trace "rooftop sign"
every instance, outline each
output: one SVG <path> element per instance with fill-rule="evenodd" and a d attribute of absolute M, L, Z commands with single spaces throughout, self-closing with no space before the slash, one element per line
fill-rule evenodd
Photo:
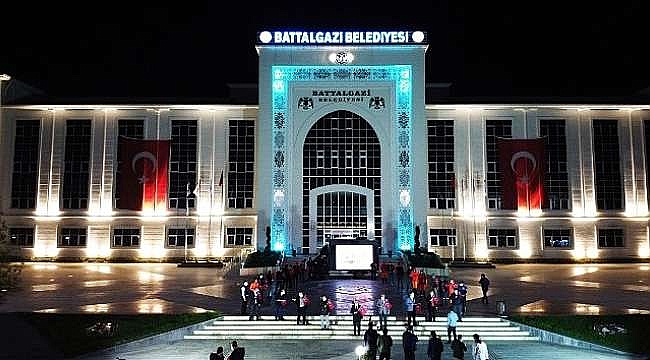
<path fill-rule="evenodd" d="M 416 44 L 425 44 L 427 40 L 426 32 L 420 31 L 262 31 L 258 33 L 257 42 L 258 45 L 393 45 Z"/>

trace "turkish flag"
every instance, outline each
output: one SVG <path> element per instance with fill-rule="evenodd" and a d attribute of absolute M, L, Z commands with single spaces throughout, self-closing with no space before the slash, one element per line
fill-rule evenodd
<path fill-rule="evenodd" d="M 497 143 L 500 169 L 502 176 L 501 182 L 502 190 L 502 208 L 507 209 L 528 211 L 541 209 L 544 199 L 543 177 L 544 173 L 544 143 L 542 138 L 530 139 L 516 139 L 498 138 Z"/>
<path fill-rule="evenodd" d="M 170 140 L 147 140 L 135 139 L 119 136 L 119 145 L 121 156 L 119 189 L 120 197 L 115 206 L 120 209 L 141 210 L 167 209 L 168 177 L 168 166 L 170 154 Z"/>

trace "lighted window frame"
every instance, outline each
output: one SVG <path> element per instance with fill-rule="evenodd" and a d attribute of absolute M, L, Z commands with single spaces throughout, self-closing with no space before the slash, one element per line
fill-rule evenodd
<path fill-rule="evenodd" d="M 116 248 L 140 248 L 141 232 L 141 228 L 118 227 L 113 229 L 111 247 Z"/>
<path fill-rule="evenodd" d="M 87 245 L 87 228 L 67 227 L 62 227 L 59 232 L 58 241 L 58 247 L 64 248 L 65 247 L 80 247 L 85 248 Z"/>
<path fill-rule="evenodd" d="M 488 248 L 493 249 L 518 249 L 518 230 L 510 228 L 489 228 L 488 231 Z"/>
<path fill-rule="evenodd" d="M 167 229 L 165 247 L 170 248 L 185 248 L 185 241 L 187 241 L 187 247 L 192 249 L 195 245 L 195 228 L 171 227 Z"/>
<path fill-rule="evenodd" d="M 34 246 L 35 231 L 33 227 L 11 227 L 8 229 L 9 243 L 10 245 L 15 246 L 30 248 Z"/>
<path fill-rule="evenodd" d="M 226 237 L 225 242 L 225 247 L 245 247 L 252 246 L 253 242 L 252 240 L 253 236 L 253 227 L 227 227 L 225 234 Z"/>
<path fill-rule="evenodd" d="M 621 228 L 598 228 L 598 248 L 624 248 L 625 244 L 625 231 Z"/>
<path fill-rule="evenodd" d="M 573 249 L 574 245 L 573 228 L 543 228 L 543 237 L 544 249 L 557 250 L 569 250 Z"/>
<path fill-rule="evenodd" d="M 429 233 L 430 245 L 438 247 L 453 246 L 457 246 L 456 229 L 454 228 L 430 228 Z"/>

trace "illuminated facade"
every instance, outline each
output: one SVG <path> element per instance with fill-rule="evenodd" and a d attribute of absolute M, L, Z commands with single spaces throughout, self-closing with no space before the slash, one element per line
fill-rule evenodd
<path fill-rule="evenodd" d="M 361 33 L 261 33 L 258 40 L 259 68 L 258 105 L 224 104 L 179 105 L 91 104 L 4 104 L 1 112 L 2 164 L 0 202 L 11 240 L 24 258 L 137 260 L 224 257 L 267 246 L 267 237 L 272 249 L 313 255 L 328 239 L 364 237 L 373 240 L 385 250 L 412 249 L 416 225 L 421 230 L 420 243 L 444 257 L 457 260 L 595 259 L 646 259 L 650 256 L 648 219 L 647 137 L 650 133 L 650 107 L 646 104 L 591 104 L 525 103 L 443 104 L 426 95 L 425 72 L 426 34 L 415 32 Z M 118 137 L 170 140 L 167 206 L 139 211 L 118 209 L 120 174 Z M 497 143 L 500 138 L 544 139 L 544 204 L 541 209 L 505 210 Z"/>

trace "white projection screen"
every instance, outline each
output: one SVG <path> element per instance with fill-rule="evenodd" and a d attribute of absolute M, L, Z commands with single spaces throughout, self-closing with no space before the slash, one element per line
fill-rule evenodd
<path fill-rule="evenodd" d="M 363 244 L 352 245 L 336 244 L 336 270 L 370 270 L 374 259 L 374 249 L 372 244 L 367 245 Z"/>

